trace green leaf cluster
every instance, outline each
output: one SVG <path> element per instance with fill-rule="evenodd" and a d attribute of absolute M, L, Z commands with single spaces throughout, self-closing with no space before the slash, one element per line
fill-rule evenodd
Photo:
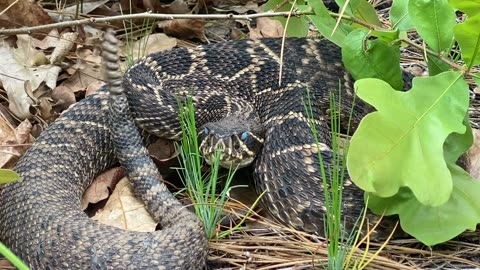
<path fill-rule="evenodd" d="M 315 14 L 306 16 L 322 35 L 342 48 L 342 56 L 345 67 L 357 81 L 355 85 L 358 96 L 377 110 L 363 119 L 352 138 L 347 155 L 347 167 L 353 182 L 366 191 L 370 209 L 377 214 L 398 215 L 403 229 L 425 244 L 432 245 L 449 240 L 467 229 L 474 229 L 480 220 L 480 184 L 455 163 L 473 142 L 468 116 L 469 88 L 464 77 L 471 76 L 479 85 L 480 75 L 471 68 L 480 64 L 480 2 L 476 0 L 394 0 L 389 15 L 389 23 L 383 26 L 375 10 L 366 0 L 336 1 L 340 8 L 337 14 L 329 11 L 321 1 L 306 1 L 298 2 L 290 0 L 283 10 L 311 10 Z M 412 45 L 421 51 L 427 64 L 429 76 L 414 79 L 410 91 L 403 92 L 404 83 L 400 62 L 401 46 Z M 291 20 L 286 27 L 295 27 L 297 36 L 306 34 L 307 27 Z M 285 2 L 281 0 L 270 0 L 267 5 L 267 11 Z M 416 33 L 422 39 L 410 40 L 407 31 Z M 456 16 L 459 11 L 465 16 Z M 306 31 L 298 31 L 303 26 Z"/>

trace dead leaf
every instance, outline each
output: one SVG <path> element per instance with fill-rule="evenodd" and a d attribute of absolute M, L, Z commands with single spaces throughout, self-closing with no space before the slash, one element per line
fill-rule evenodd
<path fill-rule="evenodd" d="M 97 203 L 108 198 L 110 194 L 115 188 L 115 187 L 122 177 L 124 177 L 124 171 L 121 167 L 117 167 L 108 170 L 98 175 L 92 183 L 83 194 L 81 202 L 83 210 L 87 209 L 88 205 Z"/>
<path fill-rule="evenodd" d="M 45 11 L 39 3 L 39 2 L 27 0 L 2 0 L 0 3 L 0 9 L 1 13 L 0 18 L 0 28 L 15 28 L 25 26 L 33 26 L 49 24 L 55 22 Z"/>
<path fill-rule="evenodd" d="M 177 44 L 177 39 L 168 36 L 162 33 L 154 34 L 142 38 L 134 43 L 132 48 L 125 47 L 123 51 L 123 55 L 132 55 L 135 60 L 149 54 L 174 48 Z"/>
<path fill-rule="evenodd" d="M 58 113 L 66 109 L 76 102 L 76 100 L 75 96 L 73 92 L 70 88 L 63 86 L 59 86 L 52 90 L 51 97 L 54 102 L 53 106 L 56 110 Z"/>
<path fill-rule="evenodd" d="M 176 37 L 182 39 L 191 39 L 193 38 L 204 39 L 204 27 L 205 23 L 203 20 L 195 19 L 176 19 L 174 20 L 162 21 L 157 23 L 157 26 L 163 30 L 165 34 Z"/>
<path fill-rule="evenodd" d="M 115 189 L 104 208 L 97 213 L 93 218 L 93 219 L 105 224 L 123 229 L 144 232 L 154 232 L 157 224 L 152 218 L 145 208 L 143 202 L 134 196 L 133 188 L 127 178 L 122 178 L 117 184 Z"/>
<path fill-rule="evenodd" d="M 55 27 L 55 29 L 53 29 L 41 40 L 34 39 L 33 42 L 34 47 L 44 50 L 51 48 L 55 48 L 57 45 L 59 37 L 60 36 L 58 31 Z"/>
<path fill-rule="evenodd" d="M 100 66 L 102 64 L 102 60 L 101 51 L 99 50 L 93 50 L 88 47 L 84 46 L 85 47 L 81 47 L 77 48 L 76 52 L 76 56 L 81 60 L 87 64 L 93 64 L 96 68 L 96 66 Z"/>
<path fill-rule="evenodd" d="M 85 94 L 85 96 L 88 96 L 93 94 L 97 92 L 105 83 L 101 81 L 97 81 L 92 83 L 87 86 Z"/>
<path fill-rule="evenodd" d="M 73 75 L 62 83 L 60 86 L 66 87 L 70 89 L 71 91 L 75 93 L 79 91 L 85 91 L 90 85 L 95 83 L 102 82 L 99 78 L 102 78 L 101 68 L 96 66 L 91 65 L 84 63 L 77 63 L 71 68 L 69 68 L 69 72 L 73 71 Z"/>
<path fill-rule="evenodd" d="M 250 29 L 249 37 L 252 39 L 256 39 L 266 37 L 282 37 L 283 35 L 284 29 L 282 25 L 278 20 L 274 20 L 266 17 L 256 18 L 256 24 L 257 22 L 256 28 L 252 29 Z"/>
<path fill-rule="evenodd" d="M 259 10 L 259 6 L 258 2 L 253 1 L 237 0 L 230 0 L 228 1 L 222 0 L 218 1 L 214 1 L 212 9 L 220 13 L 234 12 L 238 14 L 245 14 L 250 11 L 261 12 L 261 10 Z"/>
<path fill-rule="evenodd" d="M 160 2 L 162 1 L 148 0 L 143 0 L 143 5 L 146 10 L 158 13 L 169 14 L 185 14 L 190 12 L 190 11 L 187 4 L 184 0 L 175 0 L 168 4 L 164 4 Z"/>
<path fill-rule="evenodd" d="M 32 62 L 40 52 L 34 49 L 32 45 L 33 43 L 32 38 L 26 35 L 18 35 L 17 48 L 13 48 L 4 43 L 0 45 L 0 59 L 2 63 L 0 66 L 0 81 L 7 93 L 10 109 L 18 118 L 22 119 L 32 118 L 31 110 L 31 106 L 35 104 L 34 100 L 26 93 L 26 84 L 31 87 L 32 92 L 38 89 L 43 82 L 51 89 L 55 88 L 58 75 L 61 70 L 59 66 L 47 65 L 35 66 L 36 61 Z"/>
<path fill-rule="evenodd" d="M 147 148 L 150 156 L 151 156 L 161 162 L 168 161 L 177 157 L 178 155 L 178 151 L 176 151 L 173 141 L 161 138 L 158 138 L 155 142 L 151 143 Z"/>
<path fill-rule="evenodd" d="M 0 141 L 0 168 L 13 168 L 18 160 L 25 152 L 30 146 L 33 142 L 33 139 L 30 134 L 32 127 L 30 121 L 26 120 L 20 123 L 17 127 L 13 129 L 10 124 L 6 122 L 5 118 L 2 116 L 0 116 L 0 128 L 2 128 L 1 134 L 7 135 Z"/>

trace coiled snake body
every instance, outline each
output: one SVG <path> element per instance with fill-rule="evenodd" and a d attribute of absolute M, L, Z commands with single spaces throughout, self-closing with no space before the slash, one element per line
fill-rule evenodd
<path fill-rule="evenodd" d="M 253 108 L 264 132 L 264 144 L 254 163 L 255 186 L 259 192 L 267 191 L 263 199 L 264 205 L 281 222 L 309 232 L 323 233 L 324 200 L 317 155 L 320 150 L 325 165 L 332 165 L 332 155 L 328 116 L 330 91 L 342 90 L 342 102 L 348 109 L 353 95 L 353 81 L 342 66 L 340 49 L 326 40 L 288 38 L 285 43 L 284 58 L 280 59 L 281 39 L 244 40 L 203 46 L 192 49 L 177 49 L 151 55 L 138 62 L 125 73 L 123 81 L 133 117 L 139 126 L 160 137 L 177 140 L 182 136 L 178 116 L 178 98 L 193 93 L 198 127 L 220 120 L 239 104 L 247 104 Z M 23 182 L 7 185 L 0 195 L 0 239 L 32 267 L 38 269 L 104 269 L 142 268 L 189 269 L 199 268 L 204 264 L 206 255 L 205 237 L 201 225 L 185 211 L 171 212 L 169 203 L 163 203 L 165 217 L 158 217 L 169 225 L 154 234 L 125 231 L 96 223 L 88 218 L 80 208 L 81 195 L 95 176 L 115 162 L 110 128 L 107 124 L 107 91 L 85 98 L 64 114 L 44 132 L 15 168 L 23 177 Z M 363 206 L 363 193 L 347 181 L 344 188 L 344 212 L 348 218 L 356 219 Z M 318 148 L 309 127 L 304 106 L 308 90 L 320 143 Z M 140 193 L 151 194 L 157 192 L 158 186 L 144 187 Z M 363 115 L 362 106 L 355 106 L 355 122 Z M 135 172 L 142 174 L 142 164 L 137 164 L 140 168 Z M 279 85 L 280 66 L 282 66 L 281 84 Z"/>

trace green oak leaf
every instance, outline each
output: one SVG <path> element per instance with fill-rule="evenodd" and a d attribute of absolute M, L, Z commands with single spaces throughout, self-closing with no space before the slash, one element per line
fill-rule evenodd
<path fill-rule="evenodd" d="M 400 67 L 400 51 L 398 45 L 392 45 L 380 39 L 372 40 L 368 40 L 368 30 L 362 29 L 356 29 L 348 34 L 348 35 L 344 41 L 344 45 L 342 48 L 342 58 L 345 66 L 355 79 L 368 78 L 378 78 L 387 82 L 396 89 L 403 89 L 403 84 L 402 73 Z"/>
<path fill-rule="evenodd" d="M 446 203 L 436 207 L 427 206 L 420 203 L 408 188 L 401 188 L 397 194 L 388 198 L 383 198 L 373 195 L 369 195 L 368 206 L 374 213 L 379 214 L 392 215 L 396 214 L 399 216 L 402 229 L 427 245 L 433 245 L 447 241 L 458 235 L 468 229 L 475 229 L 476 224 L 480 223 L 480 197 L 477 195 L 480 190 L 480 182 L 476 181 L 458 166 L 455 163 L 462 154 L 469 149 L 473 141 L 472 131 L 469 125 L 468 113 L 463 122 L 467 127 L 467 131 L 463 134 L 454 133 L 450 134 L 445 143 L 444 148 L 444 156 L 452 176 L 453 186 L 452 193 L 449 199 Z"/>
<path fill-rule="evenodd" d="M 449 4 L 455 8 L 463 12 L 469 16 L 474 16 L 478 14 L 480 14 L 480 1 L 476 0 L 449 0 Z"/>
<path fill-rule="evenodd" d="M 21 178 L 15 171 L 7 169 L 0 169 L 0 184 L 4 184 L 16 181 L 21 181 Z"/>
<path fill-rule="evenodd" d="M 324 37 L 333 42 L 338 46 L 342 48 L 343 42 L 349 31 L 350 26 L 346 25 L 341 21 L 336 29 L 335 29 L 336 21 L 329 13 L 328 9 L 325 6 L 322 1 L 314 1 L 309 3 L 315 14 L 316 15 L 309 15 L 307 16 L 310 20 Z M 332 32 L 334 28 L 335 32 Z"/>
<path fill-rule="evenodd" d="M 412 90 L 405 92 L 395 91 L 386 82 L 376 79 L 362 79 L 355 83 L 358 96 L 363 100 L 375 107 L 377 111 L 369 114 L 361 122 L 351 140 L 347 157 L 347 167 L 352 180 L 362 189 L 380 197 L 390 197 L 394 195 L 403 187 L 409 187 L 420 203 L 430 206 L 438 206 L 444 204 L 450 197 L 452 190 L 452 177 L 444 158 L 443 146 L 448 136 L 453 132 L 461 134 L 465 133 L 467 129 L 462 122 L 467 112 L 469 101 L 468 85 L 464 81 L 460 72 L 448 71 L 432 77 L 414 78 Z"/>
<path fill-rule="evenodd" d="M 396 195 L 390 198 L 382 198 L 375 196 L 369 196 L 369 207 L 374 213 L 381 214 L 385 208 L 387 208 L 386 215 L 398 214 L 400 219 L 400 223 L 403 230 L 413 236 L 420 241 L 427 245 L 433 245 L 447 241 L 467 230 L 475 230 L 476 226 L 480 221 L 480 196 L 478 196 L 480 189 L 480 182 L 472 180 L 470 176 L 455 164 L 451 169 L 453 181 L 453 187 L 451 195 L 446 203 L 436 207 L 427 206 L 420 203 L 415 197 L 410 190 L 404 188 Z"/>
<path fill-rule="evenodd" d="M 448 5 L 448 0 L 412 0 L 408 2 L 408 11 L 411 21 L 420 35 L 431 48 L 437 52 L 440 52 L 447 49 L 451 46 L 453 38 L 453 28 L 456 23 L 456 18 L 455 11 L 452 7 Z"/>
<path fill-rule="evenodd" d="M 296 17 L 292 16 L 289 20 L 286 33 L 290 37 L 305 37 L 308 33 L 308 27 L 309 27 L 307 18 L 304 16 Z M 283 0 L 270 0 L 264 5 L 264 10 L 267 11 L 271 10 L 283 2 Z M 284 11 L 291 11 L 292 3 L 288 2 L 277 10 L 275 10 L 279 12 Z M 286 23 L 287 18 L 279 16 L 280 17 L 272 17 L 281 22 L 284 27 Z M 299 0 L 295 3 L 298 5 L 305 5 L 305 0 Z"/>
<path fill-rule="evenodd" d="M 433 76 L 446 71 L 450 70 L 450 66 L 446 63 L 435 56 L 429 55 L 427 55 L 427 60 L 428 72 L 430 76 Z"/>
<path fill-rule="evenodd" d="M 392 28 L 397 29 L 401 31 L 405 31 L 409 30 L 413 28 L 413 25 L 410 19 L 408 12 L 408 1 L 404 0 L 394 0 L 392 6 L 390 10 L 390 19 L 392 24 Z"/>
<path fill-rule="evenodd" d="M 460 46 L 463 59 L 469 68 L 475 65 L 480 64 L 480 13 L 474 16 L 468 17 L 466 21 L 460 24 L 455 25 L 453 29 L 454 35 Z"/>
<path fill-rule="evenodd" d="M 375 9 L 373 7 L 368 1 L 364 0 L 349 0 L 347 6 L 345 10 L 346 14 L 361 20 L 377 26 L 383 26 L 379 19 Z M 336 0 L 337 5 L 340 7 L 340 11 L 347 1 L 348 0 Z"/>

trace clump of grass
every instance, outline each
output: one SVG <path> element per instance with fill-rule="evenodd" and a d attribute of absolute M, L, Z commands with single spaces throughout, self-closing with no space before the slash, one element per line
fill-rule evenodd
<path fill-rule="evenodd" d="M 318 155 L 320 170 L 324 192 L 326 212 L 325 215 L 325 235 L 328 240 L 328 269 L 344 269 L 350 267 L 344 264 L 349 261 L 347 258 L 355 239 L 361 233 L 360 230 L 353 230 L 349 233 L 345 231 L 343 224 L 342 215 L 343 186 L 345 178 L 345 163 L 344 155 L 340 155 L 340 145 L 339 138 L 341 123 L 340 115 L 341 107 L 341 95 L 336 96 L 334 92 L 330 92 L 330 124 L 332 136 L 332 150 L 333 152 L 332 165 L 325 167 L 321 153 L 319 150 Z M 309 120 L 309 125 L 318 149 L 320 149 L 320 145 L 319 134 L 315 123 L 309 89 L 307 87 L 307 98 L 304 102 L 305 111 Z M 350 119 L 349 119 L 347 135 L 350 127 Z M 347 152 L 347 147 L 345 147 L 343 152 Z M 341 90 L 339 86 L 339 94 Z"/>
<path fill-rule="evenodd" d="M 213 163 L 210 172 L 206 175 L 202 173 L 202 159 L 199 151 L 198 134 L 196 128 L 193 102 L 190 96 L 188 97 L 185 106 L 179 103 L 179 111 L 183 136 L 180 151 L 180 155 L 183 169 L 179 170 L 181 177 L 185 184 L 188 195 L 192 199 L 196 213 L 204 223 L 207 237 L 212 238 L 217 236 L 218 229 L 218 225 L 222 218 L 222 212 L 228 197 L 228 194 L 231 188 L 231 183 L 236 168 L 230 168 L 229 172 L 225 180 L 223 189 L 217 194 L 219 190 L 218 185 L 219 177 L 218 173 L 220 168 L 220 157 L 221 149 L 218 149 Z"/>
<path fill-rule="evenodd" d="M 328 269 L 336 270 L 345 269 L 364 269 L 377 256 L 386 245 L 392 236 L 395 229 L 393 229 L 392 233 L 388 238 L 372 256 L 367 256 L 370 243 L 369 231 L 365 237 L 359 241 L 366 218 L 366 208 L 365 206 L 353 227 L 352 231 L 346 233 L 342 218 L 343 196 L 343 187 L 346 173 L 345 160 L 346 154 L 348 150 L 348 141 L 343 148 L 343 155 L 339 154 L 341 152 L 339 139 L 341 132 L 341 121 L 340 114 L 342 109 L 341 88 L 339 84 L 338 97 L 334 92 L 330 92 L 330 124 L 332 136 L 332 144 L 333 160 L 332 165 L 326 168 L 323 162 L 322 156 L 320 152 L 318 154 L 319 163 L 322 180 L 322 184 L 324 191 L 326 212 L 325 219 L 325 235 L 328 240 Z M 305 108 L 313 136 L 318 148 L 320 149 L 320 144 L 313 114 L 312 105 L 309 89 L 307 87 L 307 99 L 304 103 Z M 355 101 L 355 95 L 349 113 L 349 115 L 346 134 L 350 134 L 350 127 Z M 366 239 L 366 246 L 362 256 L 355 256 L 355 251 Z M 367 196 L 365 205 L 368 206 L 368 196 Z M 330 175 L 330 179 L 327 179 L 326 175 Z"/>

